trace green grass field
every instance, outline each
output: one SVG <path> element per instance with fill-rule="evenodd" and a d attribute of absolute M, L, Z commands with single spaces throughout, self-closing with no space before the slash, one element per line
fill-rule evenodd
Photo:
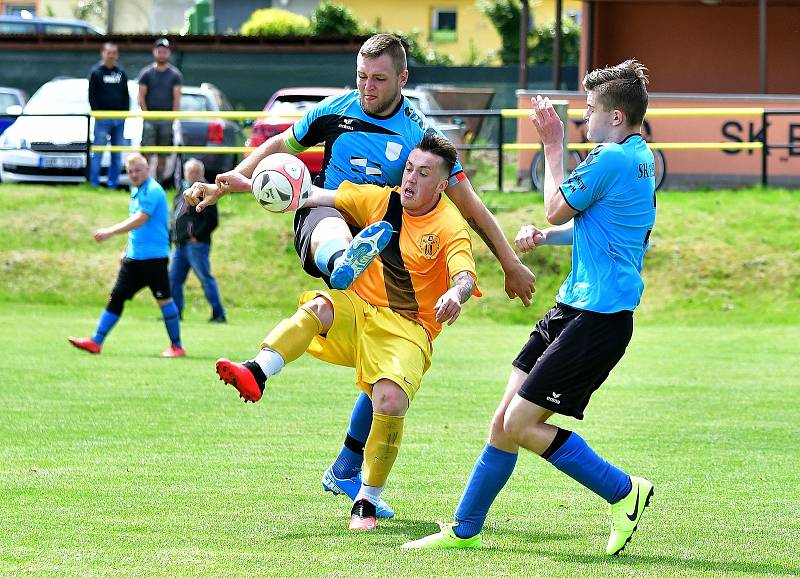
<path fill-rule="evenodd" d="M 408 415 L 403 446 L 385 496 L 398 513 L 369 536 L 347 532 L 348 500 L 323 493 L 319 478 L 339 449 L 356 392 L 351 371 L 304 357 L 274 379 L 262 403 L 243 405 L 234 390 L 217 382 L 212 365 L 217 357 L 246 358 L 308 282 L 296 271 L 287 220 L 248 210 L 245 197 L 226 200 L 213 260 L 231 321 L 227 326 L 208 326 L 206 305 L 194 284 L 183 330 L 188 359 L 159 359 L 168 339 L 150 296 L 143 293 L 129 306 L 99 357 L 72 350 L 64 337 L 91 333 L 113 279 L 120 242 L 97 246 L 89 237 L 94 228 L 123 218 L 125 196 L 95 193 L 82 188 L 0 186 L 0 345 L 4 352 L 0 390 L 0 576 L 389 576 L 767 576 L 800 574 L 800 488 L 797 356 L 800 331 L 796 216 L 800 193 L 785 191 L 666 193 L 659 197 L 659 219 L 648 264 L 648 287 L 629 352 L 592 401 L 584 422 L 563 418 L 556 423 L 578 430 L 597 450 L 624 469 L 650 478 L 657 494 L 633 541 L 618 560 L 604 556 L 608 525 L 606 504 L 535 456 L 523 454 L 512 479 L 490 513 L 481 552 L 401 552 L 398 545 L 436 530 L 435 521 L 449 521 L 484 438 L 513 359 L 536 317 L 548 304 L 568 265 L 566 251 L 542 251 L 528 258 L 540 277 L 536 304 L 528 311 L 502 297 L 499 275 L 484 247 L 477 247 L 486 300 L 470 302 L 462 318 L 436 341 L 435 361 Z M 542 211 L 533 195 L 487 195 L 509 233 L 529 214 L 538 219 Z"/>

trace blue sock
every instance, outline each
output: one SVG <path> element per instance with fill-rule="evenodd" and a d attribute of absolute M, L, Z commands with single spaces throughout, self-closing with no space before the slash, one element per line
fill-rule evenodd
<path fill-rule="evenodd" d="M 106 309 L 102 313 L 99 319 L 94 335 L 92 336 L 92 340 L 99 344 L 103 343 L 107 335 L 118 321 L 121 316 L 110 312 Z"/>
<path fill-rule="evenodd" d="M 314 255 L 314 261 L 319 270 L 327 275 L 331 275 L 331 262 L 334 256 L 347 250 L 349 243 L 343 239 L 331 239 L 322 244 L 317 250 Z"/>
<path fill-rule="evenodd" d="M 366 393 L 362 392 L 357 399 L 351 414 L 350 424 L 345 442 L 332 467 L 334 475 L 341 479 L 348 479 L 354 477 L 363 464 L 363 448 L 371 429 L 373 409 L 371 400 Z"/>
<path fill-rule="evenodd" d="M 610 503 L 615 503 L 624 497 L 630 492 L 632 485 L 628 475 L 605 460 L 600 456 L 577 434 L 572 432 L 563 444 L 546 459 L 558 469 Z"/>
<path fill-rule="evenodd" d="M 180 338 L 180 330 L 179 311 L 173 300 L 165 305 L 161 306 L 161 309 L 165 326 L 172 344 L 181 347 Z"/>
<path fill-rule="evenodd" d="M 468 538 L 480 533 L 486 518 L 489 508 L 512 474 L 519 454 L 504 451 L 487 444 L 476 463 L 460 501 L 455 514 L 455 521 L 458 525 L 453 528 L 454 533 L 461 538 Z"/>

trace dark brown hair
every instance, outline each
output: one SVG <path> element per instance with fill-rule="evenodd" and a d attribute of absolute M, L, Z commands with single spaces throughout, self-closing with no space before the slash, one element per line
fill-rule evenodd
<path fill-rule="evenodd" d="M 398 76 L 407 68 L 406 52 L 400 38 L 394 35 L 382 33 L 374 35 L 365 41 L 358 53 L 365 58 L 377 58 L 387 53 L 391 59 Z"/>
<path fill-rule="evenodd" d="M 457 151 L 453 144 L 444 137 L 429 129 L 420 142 L 415 148 L 424 152 L 429 152 L 441 158 L 443 167 L 446 171 L 445 179 L 449 177 L 457 161 Z"/>
<path fill-rule="evenodd" d="M 647 68 L 635 59 L 630 59 L 618 65 L 597 69 L 587 73 L 583 81 L 583 85 L 587 91 L 596 91 L 599 102 L 605 110 L 620 110 L 624 112 L 628 124 L 632 126 L 641 125 L 648 106 L 648 96 L 646 86 L 649 82 Z"/>

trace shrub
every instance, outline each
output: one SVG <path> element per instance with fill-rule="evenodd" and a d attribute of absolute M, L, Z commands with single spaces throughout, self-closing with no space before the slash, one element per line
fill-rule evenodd
<path fill-rule="evenodd" d="M 251 36 L 294 36 L 308 34 L 310 30 L 310 23 L 307 17 L 279 9 L 268 8 L 254 11 L 246 22 L 241 26 L 241 34 Z"/>
<path fill-rule="evenodd" d="M 322 0 L 313 12 L 311 16 L 311 32 L 315 35 L 333 35 L 354 36 L 359 34 L 360 30 L 360 26 L 358 20 L 348 8 L 331 0 Z"/>

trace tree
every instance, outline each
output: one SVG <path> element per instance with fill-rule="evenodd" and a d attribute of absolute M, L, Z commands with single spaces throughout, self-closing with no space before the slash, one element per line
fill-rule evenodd
<path fill-rule="evenodd" d="M 354 36 L 359 34 L 361 27 L 357 19 L 351 11 L 347 7 L 337 3 L 332 0 L 322 0 L 313 12 L 311 16 L 311 33 L 315 35 L 333 35 Z"/>
<path fill-rule="evenodd" d="M 489 18 L 501 38 L 500 60 L 504 64 L 514 64 L 519 62 L 519 38 L 521 18 L 521 7 L 518 0 L 479 0 L 478 7 L 481 12 Z"/>
<path fill-rule="evenodd" d="M 537 27 L 530 44 L 529 57 L 530 62 L 537 64 L 552 64 L 555 33 L 555 20 Z M 567 18 L 562 21 L 561 59 L 562 65 L 577 65 L 579 60 L 580 46 L 580 27 L 574 20 Z"/>

